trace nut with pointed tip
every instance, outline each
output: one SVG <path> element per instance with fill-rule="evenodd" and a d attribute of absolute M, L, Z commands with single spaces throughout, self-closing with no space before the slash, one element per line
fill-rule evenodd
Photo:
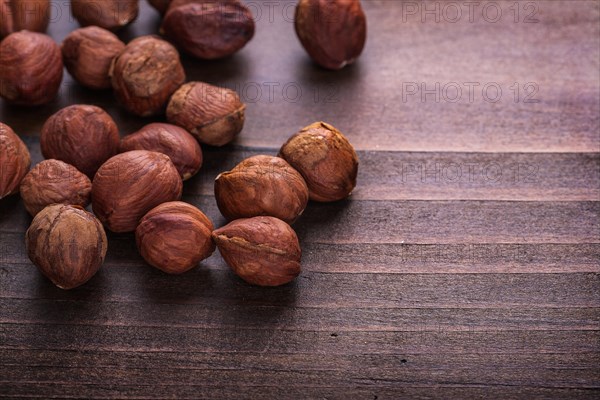
<path fill-rule="evenodd" d="M 77 206 L 55 204 L 47 207 L 37 214 L 26 233 L 26 245 L 29 258 L 38 267 L 39 271 L 61 289 L 72 289 L 85 283 L 94 276 L 103 263 L 107 250 L 107 239 L 101 223 L 90 213 Z"/>
<path fill-rule="evenodd" d="M 111 87 L 111 83 L 109 75 L 110 66 L 114 58 L 125 48 L 125 44 L 115 35 L 110 31 L 94 26 L 77 29 L 70 33 L 64 40 L 61 47 L 64 63 L 67 69 L 77 82 L 84 86 L 93 89 L 107 89 Z"/>
<path fill-rule="evenodd" d="M 63 204 L 79 206 L 85 208 L 90 202 L 92 184 L 89 178 L 74 167 L 59 160 L 52 159 L 43 161 L 35 166 L 23 179 L 20 188 L 20 193 L 27 211 L 33 216 L 37 214 L 46 207 L 53 204 Z"/>
<path fill-rule="evenodd" d="M 284 159 L 303 176 L 308 186 L 311 200 L 322 202 L 330 202 L 344 199 L 349 196 L 356 185 L 359 161 L 354 148 L 342 133 L 334 127 L 323 122 L 317 122 L 303 129 L 298 133 L 292 136 L 282 147 L 279 155 Z"/>
<path fill-rule="evenodd" d="M 190 132 L 202 143 L 213 146 L 222 146 L 233 141 L 243 128 L 245 117 L 245 106 L 241 101 L 237 93 L 232 90 L 211 85 L 201 82 L 189 82 L 180 87 L 172 96 L 167 108 L 167 118 L 169 122 L 184 128 Z"/>
<path fill-rule="evenodd" d="M 303 177 L 282 158 L 263 155 L 247 158 L 230 171 L 220 174 L 215 181 L 215 197 L 220 211 L 229 220 L 259 216 L 273 216 L 291 224 L 300 216 L 306 207 L 309 198 L 308 189 Z"/>
<path fill-rule="evenodd" d="M 366 17 L 361 6 L 360 0 L 300 0 L 296 9 L 295 20 L 295 30 L 303 46 L 307 52 L 316 63 L 327 69 L 338 70 L 354 62 L 361 54 L 365 45 L 367 33 Z"/>
<path fill-rule="evenodd" d="M 72 14 L 82 26 L 94 25 L 109 30 L 118 30 L 129 24 L 137 18 L 139 10 L 139 0 L 71 0 L 71 10 Z"/>
<path fill-rule="evenodd" d="M 46 104 L 54 100 L 59 90 L 63 75 L 63 66 L 60 48 L 49 36 L 40 33 L 25 31 L 9 34 L 0 44 L 0 96 L 6 99 L 9 103 L 26 106 L 36 106 Z"/>
<path fill-rule="evenodd" d="M 9 126 L 0 122 L 0 200 L 7 196 L 17 193 L 22 180 L 29 170 L 31 162 L 30 154 L 27 147 L 19 137 Z"/>
<path fill-rule="evenodd" d="M 151 265 L 169 274 L 181 274 L 197 266 L 200 261 L 209 257 L 216 249 L 211 237 L 213 225 L 209 218 L 197 208 L 184 202 L 175 201 L 161 204 L 148 212 L 141 220 L 135 231 L 138 250 L 144 259 Z"/>
<path fill-rule="evenodd" d="M 195 1 L 174 2 L 168 9 L 161 26 L 161 31 L 185 52 L 200 59 L 218 59 L 234 54 L 246 45 L 254 37 L 255 26 L 252 14 L 249 9 L 238 1 Z"/>
<path fill-rule="evenodd" d="M 47 159 L 57 159 L 72 165 L 92 179 L 99 167 L 107 160 L 118 152 L 120 138 L 117 126 L 112 118 L 105 111 L 98 107 L 89 105 L 73 105 L 62 109 L 50 117 L 43 126 L 41 131 L 40 144 L 43 156 Z"/>
<path fill-rule="evenodd" d="M 182 177 L 184 181 L 195 175 L 200 169 L 202 164 L 203 158 L 201 147 L 192 135 L 182 128 L 174 125 L 162 123 L 153 123 L 143 127 L 143 128 L 136 132 L 123 138 L 120 145 L 120 152 L 124 152 L 134 150 L 146 150 L 159 152 L 168 155 Z"/>
<path fill-rule="evenodd" d="M 97 172 L 92 183 L 92 205 L 94 213 L 107 228 L 114 232 L 133 232 L 144 215 L 153 208 L 165 202 L 180 200 L 182 193 L 183 184 L 178 172 L 168 156 L 160 153 L 143 150 L 136 150 L 116 155 L 103 164 Z"/>
<path fill-rule="evenodd" d="M 277 286 L 285 284 L 293 280 L 301 272 L 301 250 L 297 236 L 293 229 L 286 223 L 274 217 L 256 217 L 236 220 L 221 228 L 214 231 L 212 236 L 223 258 L 236 274 L 250 284 L 262 286 Z"/>
<path fill-rule="evenodd" d="M 109 73 L 115 94 L 120 103 L 129 111 L 137 115 L 145 117 L 163 113 L 170 96 L 185 82 L 185 73 L 177 51 L 170 43 L 153 36 L 142 36 L 130 42 L 113 61 Z"/>
<path fill-rule="evenodd" d="M 9 34 L 23 30 L 39 32 L 45 32 L 49 23 L 50 9 L 50 0 L 0 0 L 0 38 L 6 37 Z"/>

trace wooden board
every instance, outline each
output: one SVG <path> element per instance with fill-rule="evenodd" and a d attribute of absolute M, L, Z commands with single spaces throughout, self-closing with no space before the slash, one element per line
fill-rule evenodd
<path fill-rule="evenodd" d="M 597 1 L 482 2 L 471 6 L 460 2 L 363 0 L 369 23 L 369 41 L 358 64 L 335 73 L 312 65 L 295 36 L 292 21 L 294 1 L 247 1 L 257 19 L 257 35 L 244 50 L 229 59 L 209 62 L 183 58 L 189 80 L 202 80 L 237 90 L 248 105 L 247 124 L 237 142 L 221 149 L 206 148 L 202 173 L 185 184 L 183 199 L 202 208 L 218 226 L 224 224 L 212 195 L 215 176 L 253 154 L 274 154 L 289 135 L 313 121 L 325 120 L 340 128 L 357 148 L 361 162 L 358 187 L 350 200 L 332 204 L 311 204 L 295 226 L 303 246 L 303 273 L 293 284 L 267 289 L 248 286 L 231 272 L 217 252 L 184 276 L 166 276 L 142 262 L 131 234 L 109 234 L 109 250 L 104 268 L 85 286 L 65 293 L 40 275 L 27 257 L 22 237 L 31 220 L 17 195 L 0 202 L 0 398 L 254 399 L 384 399 L 417 398 L 596 399 L 600 385 L 600 6 Z M 0 103 L 0 117 L 25 139 L 35 164 L 40 161 L 39 132 L 47 117 L 68 104 L 84 103 L 102 106 L 115 118 L 123 136 L 152 121 L 130 116 L 116 104 L 110 92 L 91 92 L 80 87 L 66 74 L 59 98 L 49 105 L 29 110 Z M 139 20 L 118 34 L 125 40 L 158 31 L 159 16 L 143 1 Z M 68 3 L 56 1 L 49 33 L 59 42 L 78 25 L 69 14 Z"/>

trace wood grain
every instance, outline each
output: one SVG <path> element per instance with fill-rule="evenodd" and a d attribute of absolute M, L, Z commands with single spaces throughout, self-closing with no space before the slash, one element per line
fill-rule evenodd
<path fill-rule="evenodd" d="M 312 203 L 305 211 L 302 219 L 294 226 L 302 242 L 335 243 L 418 243 L 422 244 L 485 243 L 600 243 L 598 234 L 600 227 L 600 202 L 553 202 L 439 201 L 404 201 L 400 208 L 395 201 L 355 201 L 349 200 L 341 203 Z M 24 233 L 31 219 L 23 210 L 22 202 L 0 211 L 0 219 L 6 227 L 0 227 L 0 233 Z M 184 195 L 183 199 L 200 208 L 218 225 L 225 223 L 212 196 Z"/>
<path fill-rule="evenodd" d="M 490 153 L 438 152 L 359 151 L 360 166 L 357 187 L 352 196 L 356 200 L 491 200 L 514 201 L 600 201 L 600 153 L 573 154 L 567 153 Z M 204 159 L 201 174 L 186 182 L 185 191 L 187 195 L 214 195 L 214 180 L 221 172 L 232 169 L 244 159 L 261 154 L 276 155 L 278 149 L 231 146 L 216 148 L 204 146 Z M 43 160 L 37 135 L 25 139 L 31 154 L 34 165 Z"/>
<path fill-rule="evenodd" d="M 153 369 L 144 368 L 140 369 L 127 366 L 117 366 L 96 369 L 65 367 L 43 367 L 39 366 L 34 368 L 19 366 L 0 368 L 3 378 L 15 382 L 31 383 L 86 384 L 93 384 L 98 373 L 104 376 L 104 385 L 111 386 L 116 384 L 133 385 L 140 380 L 147 379 L 154 375 L 160 375 L 160 379 L 167 387 L 170 381 L 173 386 L 195 385 L 199 382 L 207 382 L 202 385 L 211 387 L 209 382 L 222 381 L 242 381 L 240 388 L 251 387 L 261 385 L 274 386 L 279 382 L 290 382 L 289 387 L 320 387 L 325 379 L 333 386 L 344 387 L 359 385 L 379 384 L 384 387 L 393 384 L 436 384 L 450 381 L 456 385 L 474 384 L 501 385 L 508 381 L 518 384 L 526 383 L 534 377 L 534 383 L 553 382 L 553 387 L 585 387 L 594 379 L 592 370 L 587 374 L 575 369 L 560 372 L 553 368 L 539 370 L 534 374 L 527 373 L 527 369 L 519 368 L 496 368 L 465 371 L 457 368 L 451 370 L 447 378 L 439 379 L 431 378 L 427 370 L 405 368 L 385 369 L 365 365 L 362 371 L 358 372 L 343 370 L 299 370 L 289 369 L 264 371 L 256 368 L 250 374 L 245 366 L 230 369 L 200 368 L 166 368 L 158 366 Z"/>
<path fill-rule="evenodd" d="M 600 294 L 597 290 L 599 277 L 597 273 L 543 274 L 358 274 L 324 273 L 305 271 L 299 279 L 290 284 L 268 290 L 247 285 L 227 269 L 216 269 L 198 268 L 185 275 L 174 277 L 168 276 L 142 265 L 103 268 L 86 286 L 66 292 L 52 286 L 29 264 L 3 267 L 2 291 L 1 296 L 20 299 L 85 300 L 89 302 L 85 308 L 93 311 L 95 302 L 147 302 L 148 313 L 156 303 L 186 304 L 199 306 L 212 305 L 284 305 L 290 308 L 291 317 L 295 308 L 302 307 L 360 308 L 369 307 L 392 308 L 427 308 L 562 307 L 596 307 L 600 298 Z"/>
<path fill-rule="evenodd" d="M 31 220 L 17 195 L 0 201 L 0 398 L 15 399 L 374 399 L 597 399 L 600 388 L 600 91 L 600 6 L 597 1 L 480 2 L 472 15 L 464 2 L 362 0 L 369 22 L 369 41 L 359 63 L 336 73 L 313 66 L 295 37 L 291 21 L 295 0 L 270 1 L 247 1 L 256 17 L 257 35 L 237 56 L 211 62 L 182 57 L 189 80 L 200 80 L 236 89 L 248 106 L 245 129 L 234 144 L 220 149 L 205 147 L 203 171 L 184 185 L 184 200 L 200 207 L 219 227 L 226 222 L 218 211 L 213 194 L 214 177 L 257 153 L 274 155 L 287 137 L 315 120 L 325 120 L 340 128 L 357 148 L 361 162 L 357 187 L 350 200 L 329 204 L 311 203 L 295 226 L 303 246 L 302 275 L 291 284 L 269 289 L 250 286 L 234 275 L 217 252 L 197 268 L 180 276 L 169 276 L 143 263 L 131 234 L 109 234 L 109 250 L 104 267 L 88 284 L 71 291 L 61 291 L 40 275 L 28 259 L 23 238 Z M 124 136 L 155 120 L 133 117 L 120 108 L 109 91 L 93 92 L 76 85 L 67 73 L 58 98 L 49 105 L 31 109 L 13 107 L 0 100 L 0 119 L 19 133 L 31 151 L 33 163 L 40 163 L 39 132 L 47 117 L 70 103 L 95 104 L 109 111 Z M 159 30 L 159 16 L 142 0 L 139 20 L 118 34 L 124 41 Z M 58 43 L 77 26 L 63 2 L 54 2 L 55 12 L 48 31 Z M 494 103 L 482 93 L 485 86 L 502 88 L 502 95 Z M 461 19 L 452 22 L 454 4 L 462 7 Z M 457 101 L 450 100 L 457 86 L 463 91 Z M 493 22 L 496 8 L 503 14 Z"/>
<path fill-rule="evenodd" d="M 358 307 L 333 307 L 329 306 L 309 307 L 299 304 L 294 307 L 293 317 L 288 319 L 285 325 L 280 325 L 281 316 L 291 315 L 290 306 L 260 305 L 239 303 L 234 305 L 233 311 L 224 309 L 217 304 L 203 303 L 200 307 L 192 303 L 179 304 L 165 303 L 153 304 L 151 308 L 138 302 L 109 301 L 100 303 L 89 316 L 83 311 L 90 308 L 89 301 L 63 299 L 55 306 L 56 300 L 11 298 L 4 298 L 3 302 L 7 316 L 0 322 L 8 324 L 117 326 L 158 327 L 167 324 L 172 327 L 216 329 L 220 328 L 287 331 L 302 330 L 309 326 L 313 330 L 335 334 L 358 330 L 372 332 L 391 331 L 414 332 L 486 332 L 509 331 L 594 331 L 600 321 L 597 308 L 574 307 L 564 308 L 536 306 L 513 308 L 508 307 L 480 308 L 465 306 L 454 308 L 448 306 L 403 308 L 401 306 L 385 308 L 385 318 L 381 318 L 381 309 L 375 305 Z M 38 311 L 45 308 L 48 312 L 41 317 Z"/>
<path fill-rule="evenodd" d="M 333 336 L 328 332 L 304 330 L 283 332 L 266 330 L 261 334 L 250 335 L 243 329 L 216 329 L 169 327 L 147 327 L 70 326 L 61 330 L 52 325 L 16 325 L 6 324 L 0 328 L 0 336 L 5 346 L 16 348 L 28 348 L 33 340 L 37 340 L 37 349 L 91 350 L 95 349 L 117 351 L 185 351 L 212 352 L 221 351 L 238 353 L 243 352 L 342 354 L 394 354 L 398 352 L 420 353 L 428 352 L 460 353 L 474 347 L 481 352 L 511 353 L 524 351 L 566 353 L 591 352 L 596 348 L 600 333 L 596 331 L 549 332 L 541 331 L 477 332 L 370 332 L 354 331 Z"/>
<path fill-rule="evenodd" d="M 526 351 L 512 354 L 500 353 L 487 353 L 483 354 L 466 351 L 459 354 L 437 353 L 417 353 L 340 355 L 330 354 L 325 357 L 321 354 L 234 353 L 220 352 L 194 352 L 190 353 L 153 351 L 147 352 L 127 352 L 94 350 L 84 351 L 56 350 L 14 350 L 0 349 L 0 353 L 8 366 L 18 365 L 34 367 L 41 366 L 49 367 L 56 366 L 76 368 L 84 367 L 89 360 L 93 360 L 95 366 L 102 368 L 115 367 L 127 365 L 141 369 L 150 365 L 160 365 L 165 368 L 174 369 L 180 368 L 203 369 L 219 366 L 223 369 L 239 369 L 241 365 L 247 368 L 267 369 L 271 367 L 280 370 L 346 370 L 357 364 L 370 368 L 379 367 L 383 369 L 406 368 L 416 369 L 441 368 L 454 368 L 464 369 L 484 367 L 491 367 L 508 369 L 513 368 L 518 369 L 526 367 L 537 361 L 539 368 L 549 369 L 556 367 L 576 369 L 597 367 L 599 359 L 598 354 L 588 353 L 563 354 L 550 352 L 538 354 Z M 62 351 L 69 356 L 68 363 L 62 365 L 58 363 Z"/>
<path fill-rule="evenodd" d="M 285 387 L 279 382 L 273 386 L 263 386 L 245 387 L 241 390 L 230 386 L 204 386 L 200 383 L 179 386 L 154 384 L 148 385 L 125 385 L 113 386 L 97 384 L 91 385 L 79 384 L 67 385 L 60 383 L 27 383 L 23 384 L 13 383 L 0 387 L 0 389 L 15 399 L 30 398 L 77 398 L 84 397 L 90 399 L 129 398 L 136 399 L 196 399 L 200 397 L 208 399 L 237 398 L 251 400 L 259 397 L 297 399 L 314 399 L 323 398 L 339 400 L 350 399 L 393 399 L 399 397 L 416 398 L 445 399 L 449 396 L 456 398 L 486 398 L 521 399 L 525 398 L 548 399 L 595 399 L 597 394 L 594 390 L 569 388 L 515 387 L 507 385 L 485 386 L 472 385 L 464 387 L 448 382 L 442 385 L 436 385 L 436 391 L 432 391 L 427 384 L 416 385 L 404 384 L 397 388 L 392 388 L 379 385 L 375 387 L 372 383 L 367 385 L 355 385 L 351 388 L 341 387 Z M 151 376 L 150 380 L 155 383 L 156 377 Z"/>
<path fill-rule="evenodd" d="M 459 273 L 467 274 L 478 273 L 567 273 L 600 272 L 600 243 L 563 244 L 551 243 L 512 243 L 508 244 L 486 243 L 430 244 L 408 243 L 355 243 L 347 244 L 312 242 L 306 238 L 303 242 L 303 250 L 302 266 L 305 271 L 345 273 L 389 273 L 414 274 Z M 110 246 L 105 263 L 108 268 L 130 265 L 136 266 L 144 262 L 133 245 L 131 235 L 110 235 Z M 0 261 L 6 264 L 30 264 L 28 258 L 22 233 L 4 233 L 7 243 L 0 246 L 1 254 Z M 212 269 L 228 269 L 219 256 L 214 256 L 204 261 L 203 265 Z"/>

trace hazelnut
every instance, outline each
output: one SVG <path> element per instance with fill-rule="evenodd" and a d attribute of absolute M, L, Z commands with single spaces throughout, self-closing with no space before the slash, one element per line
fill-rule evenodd
<path fill-rule="evenodd" d="M 73 105 L 62 109 L 50 117 L 42 127 L 40 143 L 43 156 L 48 159 L 58 159 L 74 166 L 80 171 L 92 178 L 99 167 L 108 159 L 117 153 L 120 138 L 117 126 L 111 117 L 99 107 L 88 105 Z"/>
<path fill-rule="evenodd" d="M 114 232 L 134 232 L 141 218 L 151 209 L 165 202 L 179 200 L 182 194 L 182 181 L 175 167 L 168 156 L 160 153 L 142 150 L 135 150 L 114 156 L 101 166 L 94 177 L 92 185 L 92 203 L 93 211 L 106 227 Z"/>
<path fill-rule="evenodd" d="M 18 192 L 20 183 L 29 170 L 31 161 L 30 154 L 27 147 L 19 137 L 10 127 L 0 122 L 0 200 L 5 197 L 14 194 Z"/>
<path fill-rule="evenodd" d="M 12 33 L 25 30 L 40 32 L 45 32 L 48 26 L 50 11 L 50 0 L 0 0 L 0 39 Z"/>
<path fill-rule="evenodd" d="M 200 261 L 209 257 L 215 251 L 215 246 L 210 237 L 214 226 L 207 216 L 194 206 L 183 202 L 168 202 L 155 207 L 142 218 L 135 232 L 137 246 L 143 258 L 151 265 L 167 273 L 174 274 L 181 274 L 195 267 Z"/>
<path fill-rule="evenodd" d="M 152 7 L 156 9 L 161 15 L 165 14 L 168 8 L 171 1 L 172 0 L 148 0 L 148 1 Z"/>
<path fill-rule="evenodd" d="M 166 9 L 165 10 L 165 14 L 174 9 L 185 5 L 192 4 L 212 4 L 213 7 L 221 5 L 227 3 L 231 3 L 242 4 L 242 0 L 171 0 Z"/>
<path fill-rule="evenodd" d="M 85 283 L 94 276 L 103 263 L 107 250 L 107 240 L 105 232 L 99 221 L 90 213 L 77 206 L 55 204 L 47 207 L 37 214 L 26 234 L 26 245 L 29 257 L 39 270 L 57 286 L 63 289 L 72 289 Z"/>
<path fill-rule="evenodd" d="M 139 11 L 139 0 L 71 0 L 71 11 L 73 15 L 82 26 L 94 25 L 105 29 L 114 30 L 120 29 L 136 19 Z"/>
<path fill-rule="evenodd" d="M 184 128 L 190 132 L 202 143 L 214 146 L 222 146 L 234 140 L 243 127 L 245 118 L 245 106 L 235 91 L 199 82 L 190 82 L 180 87 L 172 96 L 166 111 L 168 121 Z"/>
<path fill-rule="evenodd" d="M 280 155 L 284 159 L 304 177 L 308 187 L 311 201 L 328 202 L 340 200 L 349 196 L 356 185 L 359 160 L 353 147 L 341 132 L 332 126 L 323 122 L 317 122 L 303 129 L 298 133 L 292 136 L 281 148 Z"/>
<path fill-rule="evenodd" d="M 247 7 L 236 1 L 224 1 L 185 1 L 178 5 L 174 2 L 168 9 L 161 26 L 161 31 L 188 54 L 201 59 L 217 59 L 231 55 L 243 48 L 254 36 L 255 26 L 252 14 Z"/>
<path fill-rule="evenodd" d="M 239 219 L 213 232 L 212 236 L 223 258 L 236 274 L 250 284 L 262 286 L 278 286 L 292 281 L 300 272 L 301 251 L 297 236 L 293 229 L 286 223 L 276 218 L 263 216 L 246 219 Z"/>
<path fill-rule="evenodd" d="M 282 158 L 263 155 L 259 155 L 244 160 L 231 171 L 220 174 L 215 181 L 215 195 L 219 209 L 224 216 L 230 220 L 259 216 L 271 216 L 276 217 L 288 223 L 293 223 L 303 212 L 307 204 L 309 197 L 307 185 L 301 175 Z"/>
<path fill-rule="evenodd" d="M 165 11 L 167 12 L 184 5 L 192 4 L 196 4 L 211 3 L 214 5 L 225 3 L 236 3 L 241 4 L 241 0 L 171 0 L 166 10 Z"/>
<path fill-rule="evenodd" d="M 349 64 L 353 63 L 361 54 L 365 46 L 367 31 L 366 17 L 361 6 L 360 0 L 300 0 L 296 9 L 295 18 L 295 30 L 304 48 L 316 63 L 327 69 L 338 70 Z"/>
<path fill-rule="evenodd" d="M 45 160 L 35 166 L 23 179 L 20 188 L 21 197 L 28 212 L 33 216 L 43 210 L 46 206 L 54 204 L 63 204 L 80 206 L 84 208 L 90 203 L 90 199 L 92 184 L 89 178 L 74 167 L 68 164 L 58 160 Z"/>
<path fill-rule="evenodd" d="M 114 58 L 125 48 L 125 44 L 115 35 L 110 31 L 94 26 L 78 29 L 70 33 L 63 42 L 61 47 L 64 64 L 69 72 L 74 78 L 78 82 L 82 85 L 92 89 L 107 89 L 111 87 L 109 72 L 110 66 Z"/>
<path fill-rule="evenodd" d="M 40 33 L 25 31 L 9 34 L 0 44 L 0 96 L 6 99 L 9 103 L 28 106 L 34 106 L 48 103 L 55 98 L 59 90 L 63 75 L 63 66 L 60 48 L 49 36 Z"/>
<path fill-rule="evenodd" d="M 164 112 L 165 106 L 171 96 L 185 81 L 185 73 L 178 52 L 171 44 L 152 36 L 144 36 L 131 41 L 119 55 L 114 59 L 109 73 L 112 81 L 112 86 L 119 101 L 129 111 L 140 116 L 150 116 Z"/>
<path fill-rule="evenodd" d="M 146 150 L 159 152 L 168 155 L 171 160 L 177 169 L 183 180 L 187 180 L 196 174 L 199 170 L 202 164 L 203 156 L 200 146 L 193 136 L 184 129 L 174 125 L 162 123 L 153 123 L 146 126 L 134 133 L 123 138 L 120 145 L 120 152 L 125 152 L 133 150 Z"/>

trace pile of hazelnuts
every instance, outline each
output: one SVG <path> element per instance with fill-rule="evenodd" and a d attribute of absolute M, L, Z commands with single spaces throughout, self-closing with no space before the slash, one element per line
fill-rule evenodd
<path fill-rule="evenodd" d="M 0 95 L 10 103 L 30 106 L 48 103 L 56 96 L 62 77 L 63 64 L 78 83 L 92 89 L 112 88 L 119 103 L 132 113 L 144 117 L 166 114 L 167 123 L 152 123 L 121 139 L 116 122 L 101 108 L 88 105 L 70 105 L 51 116 L 42 127 L 39 146 L 45 159 L 30 170 L 31 158 L 26 145 L 10 127 L 0 122 L 0 199 L 18 192 L 33 220 L 26 234 L 27 252 L 34 265 L 57 286 L 68 290 L 86 283 L 102 266 L 108 247 L 105 228 L 117 233 L 135 232 L 137 248 L 147 263 L 169 274 L 180 274 L 193 268 L 219 248 L 224 261 L 245 281 L 260 286 L 278 286 L 292 281 L 300 272 L 301 248 L 292 226 L 311 200 L 319 202 L 339 201 L 349 196 L 355 187 L 359 161 L 355 150 L 342 133 L 327 123 L 317 122 L 299 131 L 283 144 L 277 157 L 261 155 L 246 159 L 230 171 L 220 174 L 215 181 L 215 196 L 219 210 L 231 222 L 216 230 L 208 217 L 193 205 L 180 201 L 184 182 L 199 172 L 203 159 L 201 145 L 222 146 L 232 142 L 244 127 L 245 106 L 235 91 L 199 82 L 186 82 L 177 48 L 156 36 L 142 36 L 125 45 L 111 32 L 136 18 L 138 1 L 107 0 L 103 2 L 72 0 L 72 12 L 82 25 L 96 25 L 74 30 L 59 47 L 45 34 L 20 29 L 45 30 L 48 21 L 20 18 L 18 3 L 31 2 L 47 8 L 47 0 L 4 1 L 0 6 L 0 34 L 8 35 L 0 44 Z M 237 0 L 156 0 L 150 1 L 164 16 L 161 31 L 180 49 L 198 58 L 221 58 L 240 50 L 252 37 L 255 29 L 250 11 Z M 363 49 L 367 26 L 358 0 L 301 0 L 296 12 L 296 29 L 303 44 L 319 64 L 336 70 L 353 61 Z M 304 13 L 338 4 L 340 29 L 330 29 L 330 42 L 315 34 Z M 340 51 L 345 46 L 327 47 L 333 42 L 345 43 L 357 35 L 339 36 L 343 32 L 356 32 L 356 19 L 347 16 L 362 16 L 362 37 L 358 53 Z M 94 15 L 89 7 L 100 4 L 107 9 Z M 8 18 L 5 7 L 14 7 Z M 90 203 L 93 213 L 85 210 Z"/>

